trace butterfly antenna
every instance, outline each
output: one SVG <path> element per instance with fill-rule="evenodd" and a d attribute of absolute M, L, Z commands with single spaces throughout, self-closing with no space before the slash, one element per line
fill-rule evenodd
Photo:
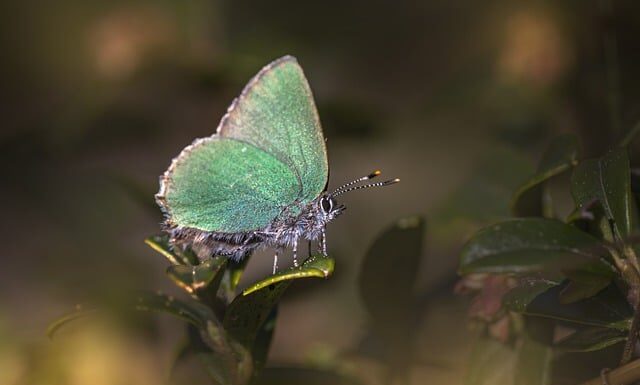
<path fill-rule="evenodd" d="M 334 196 L 334 197 L 348 192 L 366 188 L 379 187 L 381 187 L 391 185 L 399 182 L 401 180 L 397 178 L 394 179 L 380 182 L 377 182 L 364 185 L 356 186 L 342 190 L 339 191 L 331 195 Z"/>
<path fill-rule="evenodd" d="M 339 187 L 334 190 L 331 194 L 331 195 L 335 195 L 341 193 L 345 189 L 351 186 L 360 182 L 372 179 L 380 175 L 382 173 L 378 170 L 377 170 L 367 175 L 359 178 L 350 182 L 346 183 Z"/>

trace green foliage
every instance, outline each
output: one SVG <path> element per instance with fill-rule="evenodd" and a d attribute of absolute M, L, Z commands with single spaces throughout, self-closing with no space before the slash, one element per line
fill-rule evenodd
<path fill-rule="evenodd" d="M 479 339 L 471 359 L 467 384 L 553 384 L 554 365 L 570 352 L 592 354 L 622 342 L 635 343 L 637 330 L 631 329 L 635 315 L 633 310 L 640 294 L 640 265 L 636 256 L 632 232 L 638 218 L 632 187 L 632 176 L 627 148 L 616 147 L 599 158 L 580 160 L 575 136 L 563 135 L 552 142 L 542 159 L 536 173 L 517 189 L 512 200 L 512 214 L 523 218 L 502 221 L 480 230 L 471 237 L 461 252 L 459 272 L 463 274 L 498 274 L 508 277 L 511 289 L 501 298 L 503 317 L 509 317 L 509 345 L 492 339 L 488 334 Z M 549 184 L 552 179 L 571 170 L 569 189 L 573 198 L 574 210 L 564 221 L 558 218 L 559 207 L 555 206 Z M 565 337 L 553 339 L 554 331 L 563 330 Z"/>
<path fill-rule="evenodd" d="M 293 280 L 314 277 L 326 278 L 333 273 L 334 261 L 329 257 L 311 256 L 298 268 L 293 267 L 252 285 L 244 293 L 236 294 L 237 287 L 246 263 L 235 263 L 217 255 L 200 262 L 192 251 L 171 248 L 165 235 L 149 238 L 144 242 L 168 260 L 167 276 L 192 298 L 183 299 L 160 293 L 139 293 L 111 303 L 103 303 L 84 307 L 55 321 L 48 329 L 48 334 L 51 338 L 63 326 L 77 319 L 105 312 L 151 311 L 172 315 L 187 323 L 187 342 L 177 355 L 176 363 L 190 357 L 195 357 L 201 362 L 214 383 L 221 385 L 238 385 L 247 384 L 258 375 L 265 363 L 277 318 L 277 304 Z"/>

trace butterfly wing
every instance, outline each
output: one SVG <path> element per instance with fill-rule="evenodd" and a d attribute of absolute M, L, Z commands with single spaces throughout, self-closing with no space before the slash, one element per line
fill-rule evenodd
<path fill-rule="evenodd" d="M 295 173 L 285 164 L 269 153 L 248 143 L 215 135 L 209 138 L 199 139 L 183 150 L 181 154 L 173 160 L 172 164 L 161 179 L 161 188 L 156 198 L 166 215 L 168 225 L 172 227 L 185 227 L 211 232 L 235 233 L 263 229 L 287 206 L 300 196 L 301 186 Z"/>
<path fill-rule="evenodd" d="M 318 115 L 311 91 L 303 72 L 296 59 L 290 56 L 285 56 L 264 67 L 247 85 L 241 94 L 232 104 L 218 126 L 218 134 L 223 137 L 236 139 L 250 143 L 277 158 L 290 167 L 299 179 L 302 186 L 300 201 L 306 203 L 317 197 L 325 188 L 328 176 L 328 166 L 326 148 Z"/>

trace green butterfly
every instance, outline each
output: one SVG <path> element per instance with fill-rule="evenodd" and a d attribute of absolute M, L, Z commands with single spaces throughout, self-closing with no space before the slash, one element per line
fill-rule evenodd
<path fill-rule="evenodd" d="M 296 266 L 299 239 L 320 240 L 322 254 L 327 255 L 325 231 L 326 224 L 342 213 L 345 207 L 337 204 L 335 197 L 345 192 L 367 187 L 382 186 L 396 183 L 398 179 L 383 182 L 354 186 L 358 183 L 380 175 L 378 171 L 350 182 L 330 193 L 326 191 L 329 170 L 325 142 L 311 90 L 302 70 L 294 57 L 284 56 L 263 68 L 245 87 L 239 97 L 235 99 L 222 119 L 214 135 L 196 140 L 179 154 L 160 178 L 160 189 L 155 198 L 165 215 L 164 229 L 169 232 L 173 244 L 205 246 L 210 253 L 240 260 L 262 245 L 277 249 L 274 259 L 274 272 L 276 271 L 278 251 L 292 247 Z"/>

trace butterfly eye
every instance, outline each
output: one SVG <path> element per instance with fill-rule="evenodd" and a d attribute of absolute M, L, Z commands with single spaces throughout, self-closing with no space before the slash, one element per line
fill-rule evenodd
<path fill-rule="evenodd" d="M 326 198 L 322 198 L 320 203 L 321 203 L 322 210 L 326 213 L 330 213 L 333 207 L 333 203 L 331 198 L 328 198 L 324 197 Z"/>

